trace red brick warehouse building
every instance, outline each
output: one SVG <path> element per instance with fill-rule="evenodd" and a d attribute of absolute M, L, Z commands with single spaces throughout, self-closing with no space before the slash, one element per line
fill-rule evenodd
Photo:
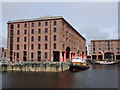
<path fill-rule="evenodd" d="M 116 39 L 111 39 L 113 40 L 91 40 L 91 61 L 92 59 L 99 60 L 106 60 L 104 59 L 113 60 L 120 60 L 120 40 Z"/>
<path fill-rule="evenodd" d="M 54 16 L 56 17 L 50 16 L 48 17 L 43 17 L 32 19 L 27 19 L 10 21 L 6 24 L 8 24 L 8 40 L 7 44 L 8 50 L 8 59 L 9 57 L 11 61 L 56 61 L 65 62 L 68 58 L 70 61 L 75 54 L 76 54 L 84 56 L 86 55 L 86 39 L 73 28 L 63 17 L 59 16 Z"/>

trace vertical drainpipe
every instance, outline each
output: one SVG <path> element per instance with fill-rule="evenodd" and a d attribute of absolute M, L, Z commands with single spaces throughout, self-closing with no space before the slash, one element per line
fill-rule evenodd
<path fill-rule="evenodd" d="M 51 20 L 50 23 L 50 56 L 49 54 L 50 57 L 50 61 L 51 59 Z"/>
<path fill-rule="evenodd" d="M 28 21 L 28 61 L 27 59 L 28 63 L 30 61 L 29 58 L 29 48 L 30 50 L 29 45 L 30 43 L 29 42 L 30 34 L 29 36 L 30 32 L 30 23 Z"/>
<path fill-rule="evenodd" d="M 61 49 L 64 51 L 65 45 L 63 40 L 63 34 L 64 34 L 63 32 L 64 32 L 63 30 L 64 30 L 64 21 L 62 20 L 62 36 L 61 37 L 62 37 L 62 44 L 61 44 L 62 45 L 61 47 L 62 47 Z M 63 58 L 63 63 L 65 58 L 64 58 L 65 57 L 65 53 Z M 64 44 L 64 48 L 63 48 L 63 44 Z M 66 52 L 63 52 L 66 53 Z M 63 49 L 62 48 L 63 48 Z"/>

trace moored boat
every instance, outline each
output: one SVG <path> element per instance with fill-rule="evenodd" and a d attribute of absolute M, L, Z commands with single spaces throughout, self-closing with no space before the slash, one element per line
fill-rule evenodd
<path fill-rule="evenodd" d="M 69 70 L 72 71 L 79 71 L 87 69 L 90 67 L 86 62 L 85 60 L 84 60 L 80 57 L 74 57 L 72 60 L 71 65 L 70 63 Z"/>
<path fill-rule="evenodd" d="M 105 62 L 100 62 L 100 64 L 102 64 L 107 65 L 105 64 L 109 65 L 114 64 L 114 62 L 110 62 L 104 61 Z"/>
<path fill-rule="evenodd" d="M 95 64 L 108 65 L 112 65 L 117 63 L 114 61 L 95 61 Z"/>

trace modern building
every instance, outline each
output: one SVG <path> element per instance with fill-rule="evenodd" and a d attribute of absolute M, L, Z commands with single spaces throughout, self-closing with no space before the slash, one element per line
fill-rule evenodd
<path fill-rule="evenodd" d="M 91 48 L 90 43 L 87 48 L 87 59 L 90 60 L 91 58 Z"/>
<path fill-rule="evenodd" d="M 80 55 L 85 58 L 86 54 L 86 39 L 73 28 L 63 17 L 59 16 L 50 16 L 46 17 L 42 17 L 33 19 L 26 19 L 20 20 L 8 21 L 8 40 L 7 44 L 8 52 L 8 59 L 9 57 L 11 61 L 29 61 L 27 62 L 34 61 L 55 61 L 66 62 L 66 60 L 71 60 L 74 55 L 76 54 Z"/>
<path fill-rule="evenodd" d="M 114 40 L 91 40 L 91 60 L 95 59 L 98 60 L 107 60 L 105 59 L 110 60 L 120 60 L 120 40 L 116 39 L 112 39 Z"/>

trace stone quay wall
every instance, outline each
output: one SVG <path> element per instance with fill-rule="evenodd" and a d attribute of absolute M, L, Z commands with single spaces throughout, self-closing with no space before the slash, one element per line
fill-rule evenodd
<path fill-rule="evenodd" d="M 28 71 L 37 72 L 41 71 L 42 72 L 60 72 L 65 71 L 69 69 L 69 63 L 65 62 L 41 62 L 37 63 L 39 62 L 35 63 L 37 62 L 34 62 L 30 63 L 19 63 L 21 64 L 17 63 L 8 63 L 10 64 L 5 63 L 0 65 L 0 71 L 4 71 L 2 72 L 9 71 L 19 71 L 24 72 Z"/>

